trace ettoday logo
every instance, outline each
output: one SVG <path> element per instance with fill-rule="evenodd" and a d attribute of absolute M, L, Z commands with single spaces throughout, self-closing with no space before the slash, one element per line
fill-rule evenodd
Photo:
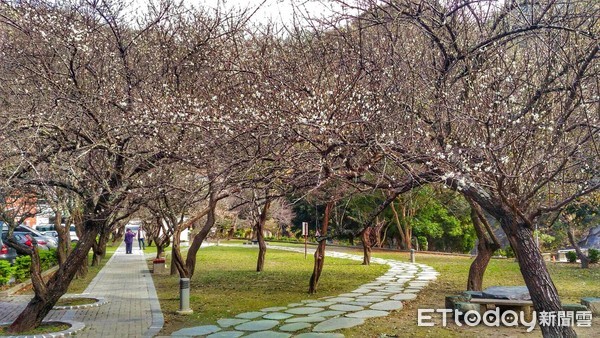
<path fill-rule="evenodd" d="M 542 326 L 571 326 L 576 325 L 582 327 L 591 327 L 592 315 L 591 311 L 571 311 L 543 312 L 537 313 L 533 311 L 531 317 L 523 311 L 516 311 L 510 310 L 502 311 L 497 306 L 495 309 L 486 311 L 482 313 L 472 310 L 465 312 L 449 309 L 418 309 L 418 326 L 434 326 L 437 324 L 433 320 L 432 314 L 436 313 L 440 313 L 442 318 L 442 326 L 447 326 L 449 314 L 453 320 L 455 325 L 460 326 L 466 325 L 471 327 L 481 325 L 492 327 L 499 327 L 500 325 L 509 327 L 514 326 L 523 326 L 527 327 L 527 332 L 531 332 L 538 324 Z"/>

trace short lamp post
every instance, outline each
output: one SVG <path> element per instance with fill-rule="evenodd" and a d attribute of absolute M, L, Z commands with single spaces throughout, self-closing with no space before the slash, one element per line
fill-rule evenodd
<path fill-rule="evenodd" d="M 193 311 L 190 307 L 190 279 L 188 278 L 180 278 L 180 307 L 178 311 L 176 312 L 179 314 L 189 314 L 193 313 Z"/>

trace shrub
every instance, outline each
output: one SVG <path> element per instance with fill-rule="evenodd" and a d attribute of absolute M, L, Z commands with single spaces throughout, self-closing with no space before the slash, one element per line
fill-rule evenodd
<path fill-rule="evenodd" d="M 577 258 L 577 256 L 576 252 L 572 251 L 568 251 L 567 253 L 566 251 L 566 257 L 568 261 L 568 262 L 572 263 L 576 262 Z"/>
<path fill-rule="evenodd" d="M 9 262 L 4 260 L 0 260 L 0 285 L 4 285 L 8 283 L 9 282 L 11 277 L 14 273 L 15 269 Z"/>
<path fill-rule="evenodd" d="M 31 257 L 29 256 L 18 256 L 15 261 L 15 270 L 14 275 L 16 280 L 19 281 L 23 281 L 29 278 L 30 277 L 30 273 Z"/>
<path fill-rule="evenodd" d="M 590 261 L 590 263 L 594 264 L 599 262 L 600 258 L 600 250 L 594 249 L 589 249 L 588 252 L 588 257 Z"/>
<path fill-rule="evenodd" d="M 58 264 L 58 257 L 56 249 L 51 249 L 49 250 L 41 250 L 39 251 L 41 270 L 43 271 L 48 269 Z"/>
<path fill-rule="evenodd" d="M 507 258 L 514 258 L 515 256 L 513 248 L 509 245 L 504 248 L 505 253 Z"/>

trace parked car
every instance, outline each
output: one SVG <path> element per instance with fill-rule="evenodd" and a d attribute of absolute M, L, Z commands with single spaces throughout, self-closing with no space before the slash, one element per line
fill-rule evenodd
<path fill-rule="evenodd" d="M 79 238 L 78 237 L 76 231 L 76 229 L 74 225 L 71 225 L 70 228 L 70 234 L 71 242 L 77 242 Z"/>
<path fill-rule="evenodd" d="M 58 238 L 58 232 L 54 230 L 49 230 L 51 231 L 39 231 L 45 236 L 49 236 L 54 238 Z"/>
<path fill-rule="evenodd" d="M 38 245 L 42 245 L 48 248 L 56 249 L 58 245 L 57 239 L 51 236 L 47 236 L 36 230 L 26 226 L 20 225 L 15 229 L 15 233 L 20 232 L 26 233 L 31 235 L 38 243 Z"/>
<path fill-rule="evenodd" d="M 0 260 L 5 260 L 12 264 L 14 264 L 17 254 L 16 250 L 5 243 L 4 242 L 4 234 L 3 232 L 3 236 L 0 237 Z"/>

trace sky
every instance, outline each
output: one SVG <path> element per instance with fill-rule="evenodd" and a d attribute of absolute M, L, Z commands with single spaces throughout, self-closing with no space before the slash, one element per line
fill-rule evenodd
<path fill-rule="evenodd" d="M 291 23 L 294 11 L 295 10 L 313 17 L 319 18 L 327 15 L 333 13 L 334 9 L 339 8 L 339 5 L 335 4 L 330 0 L 235 0 L 184 0 L 185 4 L 201 7 L 231 9 L 252 9 L 257 8 L 257 12 L 253 16 L 252 21 L 256 23 L 266 23 L 270 20 L 276 23 Z M 149 0 L 134 0 L 134 6 L 145 7 L 145 3 Z M 161 0 L 152 0 L 156 2 Z"/>
<path fill-rule="evenodd" d="M 203 3 L 211 7 L 222 5 L 226 8 L 242 8 L 246 7 L 255 8 L 259 8 L 255 15 L 256 22 L 265 22 L 271 19 L 277 22 L 282 22 L 286 23 L 291 21 L 294 9 L 299 10 L 312 16 L 320 16 L 331 12 L 331 2 L 327 1 L 309 0 L 243 0 L 245 1 L 233 0 L 226 1 L 220 0 L 185 0 L 191 3 Z"/>

